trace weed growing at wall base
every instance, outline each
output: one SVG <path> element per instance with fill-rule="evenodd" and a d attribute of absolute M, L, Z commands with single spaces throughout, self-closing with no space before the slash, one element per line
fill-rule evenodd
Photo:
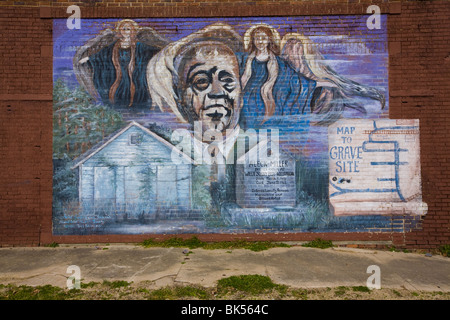
<path fill-rule="evenodd" d="M 439 247 L 439 250 L 442 255 L 448 257 L 450 257 L 450 244 L 445 244 L 447 245 L 443 245 Z"/>
<path fill-rule="evenodd" d="M 195 236 L 187 239 L 176 237 L 161 241 L 157 241 L 153 239 L 147 239 L 140 243 L 143 247 L 174 247 L 194 249 L 198 248 L 209 249 L 246 249 L 254 251 L 261 251 L 276 247 L 291 247 L 287 244 L 269 241 L 254 241 L 238 240 L 230 241 L 208 242 L 202 241 Z"/>
<path fill-rule="evenodd" d="M 304 247 L 310 247 L 324 249 L 328 248 L 333 247 L 332 241 L 330 240 L 324 240 L 320 238 L 318 238 L 314 240 L 301 245 Z"/>

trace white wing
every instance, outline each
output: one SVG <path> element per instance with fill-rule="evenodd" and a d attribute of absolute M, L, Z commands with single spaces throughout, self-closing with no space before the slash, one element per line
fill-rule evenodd
<path fill-rule="evenodd" d="M 329 123 L 336 120 L 345 108 L 357 109 L 363 113 L 367 112 L 363 107 L 351 97 L 357 96 L 370 98 L 379 101 L 383 109 L 385 105 L 385 98 L 383 94 L 375 88 L 361 84 L 340 75 L 329 66 L 321 53 L 319 52 L 315 43 L 307 37 L 298 33 L 288 33 L 283 38 L 281 42 L 281 57 L 285 60 L 298 72 L 304 76 L 313 80 L 317 81 L 317 87 L 323 87 L 318 97 L 316 96 L 312 106 L 312 112 L 319 114 L 331 113 L 320 121 L 320 123 Z"/>

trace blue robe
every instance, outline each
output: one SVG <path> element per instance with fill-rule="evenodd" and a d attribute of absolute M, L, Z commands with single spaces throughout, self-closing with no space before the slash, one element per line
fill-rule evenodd
<path fill-rule="evenodd" d="M 156 54 L 158 50 L 137 41 L 135 49 L 135 67 L 132 76 L 135 87 L 135 93 L 133 103 L 131 107 L 136 108 L 151 108 L 151 98 L 149 94 L 146 76 L 146 70 L 149 60 Z M 112 55 L 114 44 L 113 44 L 88 57 L 94 71 L 93 82 L 104 104 L 111 105 L 112 103 L 109 99 L 109 91 L 116 78 L 116 71 L 112 59 Z M 128 74 L 128 67 L 131 57 L 130 49 L 125 49 L 119 48 L 119 61 L 122 72 L 122 78 L 115 94 L 114 107 L 123 108 L 128 106 L 130 102 L 130 78 Z"/>
<path fill-rule="evenodd" d="M 305 130 L 309 125 L 308 116 L 303 117 L 298 115 L 309 115 L 311 110 L 310 105 L 313 92 L 316 87 L 316 82 L 301 75 L 289 66 L 288 63 L 279 57 L 276 57 L 278 65 L 278 76 L 273 88 L 272 92 L 276 107 L 274 114 L 266 122 L 262 123 L 265 113 L 265 109 L 264 102 L 261 95 L 261 89 L 268 77 L 267 61 L 262 62 L 254 58 L 252 64 L 252 74 L 246 85 L 243 89 L 243 107 L 240 114 L 240 126 L 244 129 L 250 128 L 259 129 L 268 128 L 276 128 L 284 131 L 291 130 L 297 131 Z M 238 54 L 237 55 L 240 65 L 240 70 L 241 76 L 245 69 L 246 62 L 248 58 L 248 54 Z"/>

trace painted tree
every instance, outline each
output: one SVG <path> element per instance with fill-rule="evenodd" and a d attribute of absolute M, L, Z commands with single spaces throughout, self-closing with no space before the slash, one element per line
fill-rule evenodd
<path fill-rule="evenodd" d="M 74 159 L 91 148 L 92 146 L 101 141 L 110 134 L 121 128 L 124 124 L 122 117 L 120 113 L 94 101 L 87 92 L 78 87 L 73 89 L 69 88 L 64 82 L 58 79 L 55 83 L 53 93 L 53 159 L 62 159 L 67 155 L 70 159 Z"/>

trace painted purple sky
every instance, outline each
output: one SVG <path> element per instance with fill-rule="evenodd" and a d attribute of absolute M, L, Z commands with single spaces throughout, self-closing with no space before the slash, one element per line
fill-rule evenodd
<path fill-rule="evenodd" d="M 387 93 L 388 89 L 388 64 L 386 16 L 381 15 L 381 29 L 367 29 L 366 22 L 369 15 L 361 15 L 355 16 L 345 15 L 340 16 L 268 17 L 211 18 L 160 18 L 134 19 L 142 26 L 148 26 L 153 28 L 161 35 L 171 41 L 177 40 L 196 30 L 216 22 L 221 22 L 231 25 L 242 37 L 248 28 L 257 23 L 266 23 L 276 28 L 282 37 L 289 32 L 297 32 L 305 35 L 318 44 L 321 52 L 331 67 L 341 74 L 358 82 L 374 86 Z M 65 19 L 55 19 L 53 27 L 54 53 L 53 75 L 55 80 L 61 77 L 68 85 L 73 86 L 77 84 L 72 68 L 72 59 L 77 48 L 103 30 L 109 28 L 114 28 L 116 23 L 122 19 L 81 19 L 81 29 L 68 30 Z"/>

